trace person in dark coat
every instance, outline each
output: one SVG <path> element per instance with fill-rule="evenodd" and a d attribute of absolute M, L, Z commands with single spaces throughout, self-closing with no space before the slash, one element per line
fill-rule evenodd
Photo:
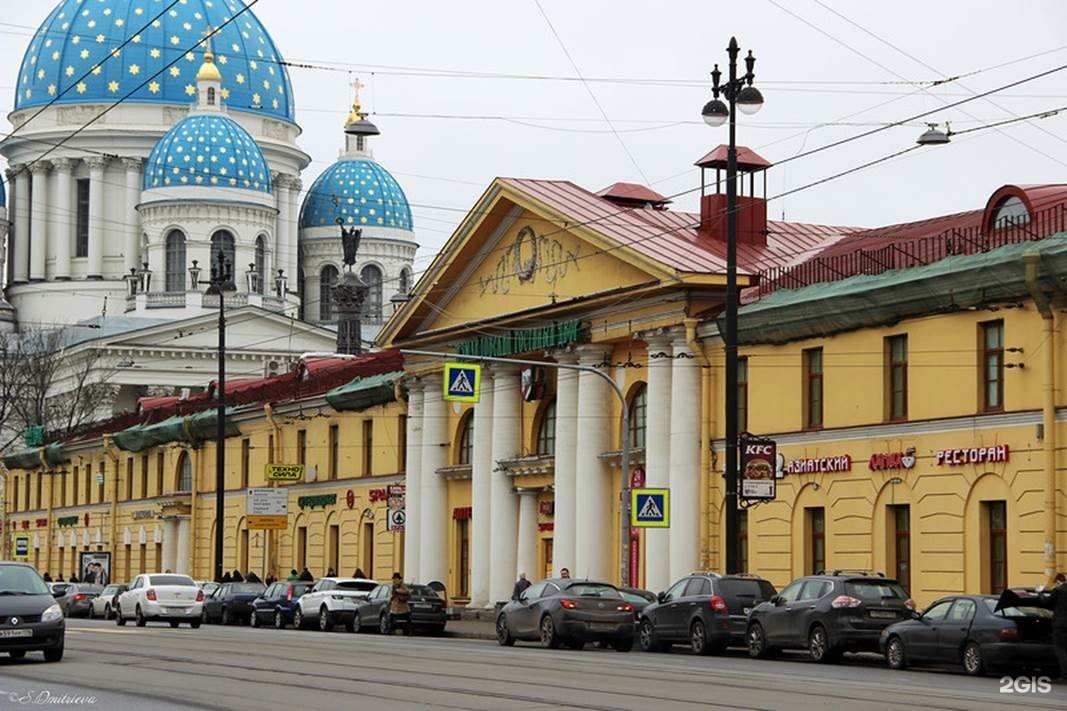
<path fill-rule="evenodd" d="M 42 577 L 45 582 L 53 582 L 49 572 L 47 570 L 43 575 Z"/>
<path fill-rule="evenodd" d="M 59 583 L 65 582 L 63 577 L 62 574 L 59 574 L 58 578 L 53 582 L 61 582 Z"/>
<path fill-rule="evenodd" d="M 249 571 L 248 575 L 244 578 L 247 582 L 256 583 L 262 582 L 258 576 L 256 575 L 254 571 Z"/>
<path fill-rule="evenodd" d="M 1060 680 L 1067 682 L 1067 577 L 1062 573 L 1055 575 L 1053 589 L 1040 593 L 1042 605 L 1053 612 L 1053 644 L 1060 671 Z"/>
<path fill-rule="evenodd" d="M 71 574 L 71 575 L 68 580 L 69 583 L 76 583 L 80 582 L 79 580 L 75 574 Z"/>
<path fill-rule="evenodd" d="M 232 582 L 232 578 L 231 573 L 227 571 L 223 575 L 219 583 L 227 583 Z"/>
<path fill-rule="evenodd" d="M 313 581 L 314 579 L 306 565 L 302 570 L 300 574 L 298 579 L 301 581 Z"/>
<path fill-rule="evenodd" d="M 244 582 L 244 578 L 240 571 L 235 569 L 232 574 L 231 579 L 232 582 Z"/>
<path fill-rule="evenodd" d="M 366 575 L 362 569 L 357 567 L 353 574 L 354 578 L 366 579 Z"/>
<path fill-rule="evenodd" d="M 333 567 L 329 567 L 326 573 L 326 577 L 336 577 L 336 572 Z"/>
<path fill-rule="evenodd" d="M 513 591 L 512 600 L 519 600 L 522 593 L 533 584 L 527 579 L 525 572 L 520 572 L 518 581 L 515 583 Z"/>

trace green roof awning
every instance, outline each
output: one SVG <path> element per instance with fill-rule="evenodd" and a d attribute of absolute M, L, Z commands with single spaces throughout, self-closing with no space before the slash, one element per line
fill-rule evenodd
<path fill-rule="evenodd" d="M 41 452 L 40 448 L 23 449 L 4 456 L 4 465 L 9 469 L 17 469 L 30 470 L 42 468 Z M 45 463 L 50 467 L 60 466 L 70 461 L 62 443 L 53 443 L 44 447 Z"/>
<path fill-rule="evenodd" d="M 388 373 L 380 374 L 362 378 L 357 378 L 348 383 L 327 392 L 325 396 L 326 401 L 336 410 L 362 410 L 372 406 L 386 403 L 395 400 L 395 381 L 404 374 L 401 370 Z"/>
<path fill-rule="evenodd" d="M 183 442 L 198 446 L 206 441 L 214 439 L 216 431 L 217 409 L 212 409 L 189 416 L 175 416 L 151 425 L 136 425 L 113 435 L 113 441 L 119 448 L 126 451 L 139 452 L 168 442 Z M 234 408 L 226 408 L 225 433 L 227 437 L 240 435 L 240 430 L 231 420 Z"/>

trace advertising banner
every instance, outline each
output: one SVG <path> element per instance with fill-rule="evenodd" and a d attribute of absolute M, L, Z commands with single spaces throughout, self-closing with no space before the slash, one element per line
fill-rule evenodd
<path fill-rule="evenodd" d="M 103 585 L 111 583 L 111 552 L 95 552 L 80 552 L 79 557 L 79 574 L 82 582 Z"/>
<path fill-rule="evenodd" d="M 740 461 L 741 475 L 740 498 L 752 500 L 773 500 L 776 496 L 776 481 L 775 470 L 777 454 L 775 441 L 763 438 L 743 437 L 740 441 Z"/>

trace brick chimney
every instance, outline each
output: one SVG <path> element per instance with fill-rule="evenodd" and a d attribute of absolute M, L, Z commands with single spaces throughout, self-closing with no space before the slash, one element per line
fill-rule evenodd
<path fill-rule="evenodd" d="M 738 187 L 737 202 L 738 244 L 767 245 L 766 171 L 772 164 L 748 148 L 737 146 L 737 159 Z M 726 191 L 727 146 L 721 144 L 694 164 L 701 168 L 702 184 L 700 210 L 701 221 L 697 233 L 702 239 L 715 240 L 725 244 L 727 237 L 727 200 Z M 755 195 L 755 178 L 757 173 L 763 173 L 763 192 L 761 198 Z M 714 168 L 714 193 L 709 193 L 709 176 L 707 172 Z"/>

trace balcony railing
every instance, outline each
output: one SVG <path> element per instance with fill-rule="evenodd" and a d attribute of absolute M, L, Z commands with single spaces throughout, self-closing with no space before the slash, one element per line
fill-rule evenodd
<path fill-rule="evenodd" d="M 126 312 L 142 309 L 148 310 L 159 309 L 172 309 L 198 306 L 207 309 L 217 309 L 219 305 L 219 295 L 196 292 L 150 292 L 127 296 L 126 302 Z M 246 292 L 238 292 L 224 294 L 225 308 L 237 308 L 252 304 L 270 311 L 279 312 L 285 310 L 286 304 L 284 300 L 272 295 L 250 294 Z"/>

